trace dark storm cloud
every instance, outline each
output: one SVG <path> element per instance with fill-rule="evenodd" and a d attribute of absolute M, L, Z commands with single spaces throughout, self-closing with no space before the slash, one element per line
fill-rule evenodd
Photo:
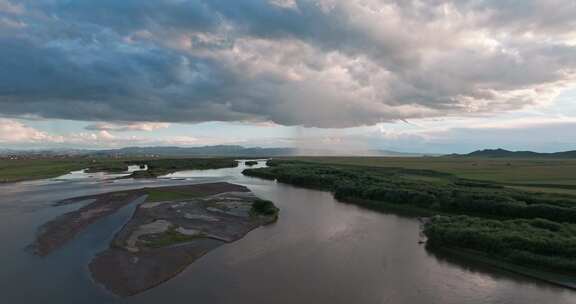
<path fill-rule="evenodd" d="M 172 122 L 229 121 L 273 121 L 281 124 L 326 127 L 343 127 L 376 123 L 390 120 L 478 112 L 509 110 L 549 100 L 562 88 L 574 83 L 576 63 L 576 32 L 573 28 L 576 11 L 573 0 L 554 0 L 555 7 L 546 6 L 547 1 L 457 1 L 309 0 L 239 1 L 217 0 L 103 0 L 99 1 L 77 0 L 0 0 L 0 114 L 7 116 L 33 115 L 48 118 L 123 122 L 138 121 Z"/>

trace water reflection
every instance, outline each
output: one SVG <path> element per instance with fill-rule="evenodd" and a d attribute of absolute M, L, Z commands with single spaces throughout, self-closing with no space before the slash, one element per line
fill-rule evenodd
<path fill-rule="evenodd" d="M 88 172 L 88 169 L 84 169 L 70 172 L 70 173 L 51 179 L 53 181 L 63 181 L 86 180 L 91 180 L 89 179 L 98 180 L 110 180 L 122 177 L 125 177 L 136 171 L 144 171 L 148 170 L 148 166 L 144 164 L 145 165 L 129 165 L 126 171 L 119 173 L 97 172 Z"/>
<path fill-rule="evenodd" d="M 269 181 L 242 176 L 241 172 L 246 166 L 242 161 L 237 168 L 178 172 L 156 180 L 89 181 L 84 179 L 53 182 L 19 183 L 10 188 L 0 187 L 0 241 L 3 245 L 0 261 L 0 292 L 7 303 L 176 303 L 350 303 L 436 303 L 440 304 L 483 303 L 576 303 L 576 294 L 571 291 L 544 284 L 522 277 L 429 252 L 418 241 L 419 223 L 416 219 L 393 214 L 383 214 L 335 201 L 330 193 L 297 188 Z M 227 181 L 245 185 L 260 197 L 274 201 L 281 209 L 279 222 L 254 230 L 241 240 L 221 247 L 196 262 L 176 278 L 152 290 L 129 299 L 116 299 L 92 282 L 85 268 L 86 262 L 92 255 L 108 245 L 109 240 L 131 213 L 129 208 L 91 227 L 86 233 L 54 256 L 47 259 L 32 257 L 22 249 L 32 240 L 39 225 L 56 216 L 80 206 L 50 207 L 55 200 L 80 195 L 149 186 L 195 183 L 207 181 Z"/>

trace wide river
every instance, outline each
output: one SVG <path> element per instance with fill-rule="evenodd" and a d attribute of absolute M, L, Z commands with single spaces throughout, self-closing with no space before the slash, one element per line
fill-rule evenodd
<path fill-rule="evenodd" d="M 464 304 L 469 303 L 532 303 L 553 304 L 576 303 L 576 292 L 501 271 L 435 255 L 419 243 L 419 222 L 415 219 L 392 214 L 379 213 L 335 201 L 330 193 L 298 188 L 269 181 L 241 176 L 244 165 L 231 169 L 180 172 L 158 180 L 102 180 L 102 175 L 72 174 L 58 179 L 0 185 L 0 298 L 2 303 L 52 303 L 56 304 L 127 303 L 264 303 L 410 303 Z M 45 259 L 31 255 L 27 249 L 40 225 L 57 216 L 81 206 L 51 207 L 52 203 L 64 198 L 140 187 L 224 181 L 248 186 L 259 197 L 271 200 L 282 210 L 277 223 L 254 230 L 243 239 L 216 249 L 189 266 L 182 274 L 162 285 L 149 291 L 127 299 L 116 298 L 91 281 L 87 266 L 93 255 L 106 248 L 113 235 L 130 216 L 135 206 L 129 206 L 112 216 L 96 223 L 65 247 Z"/>

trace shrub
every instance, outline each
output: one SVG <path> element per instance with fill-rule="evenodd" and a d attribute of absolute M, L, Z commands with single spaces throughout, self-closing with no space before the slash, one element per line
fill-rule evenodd
<path fill-rule="evenodd" d="M 267 215 L 274 215 L 278 213 L 278 208 L 276 208 L 274 204 L 271 201 L 258 199 L 259 200 L 254 201 L 252 205 L 252 213 L 256 214 Z"/>

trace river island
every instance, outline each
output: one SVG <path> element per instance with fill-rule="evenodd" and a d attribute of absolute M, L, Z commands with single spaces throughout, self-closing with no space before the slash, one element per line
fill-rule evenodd
<path fill-rule="evenodd" d="M 174 277 L 196 260 L 208 252 L 226 243 L 234 242 L 256 228 L 276 221 L 278 217 L 278 210 L 272 202 L 260 199 L 244 186 L 227 183 L 211 183 L 120 191 L 90 196 L 73 198 L 58 203 L 59 205 L 83 202 L 85 205 L 77 210 L 65 214 L 45 224 L 40 230 L 32 247 L 37 255 L 46 256 L 63 246 L 97 220 L 114 213 L 123 207 L 132 204 L 137 204 L 135 211 L 130 219 L 114 237 L 108 249 L 97 254 L 90 263 L 89 268 L 94 280 L 118 296 L 131 296 L 152 288 Z"/>

